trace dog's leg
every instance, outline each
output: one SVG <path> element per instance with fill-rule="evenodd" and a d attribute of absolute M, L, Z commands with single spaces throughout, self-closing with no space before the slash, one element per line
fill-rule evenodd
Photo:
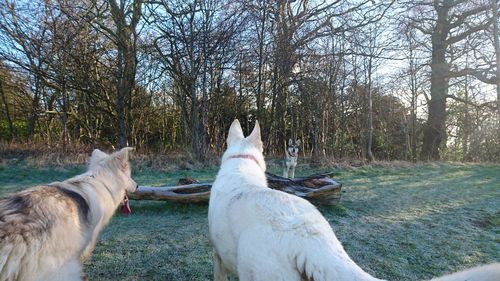
<path fill-rule="evenodd" d="M 88 242 L 80 258 L 80 259 L 82 263 L 89 259 L 95 247 L 99 234 L 99 230 L 95 229 L 93 230 L 92 236 Z"/>
<path fill-rule="evenodd" d="M 95 246 L 96 240 L 96 238 L 92 238 L 92 239 L 84 250 L 80 258 L 81 262 L 84 262 L 88 260 L 92 254 L 93 251 Z"/>
<path fill-rule="evenodd" d="M 285 165 L 283 172 L 283 177 L 288 178 L 288 166 Z"/>
<path fill-rule="evenodd" d="M 294 164 L 292 167 L 291 165 L 290 172 L 290 178 L 294 179 L 292 178 L 294 178 L 295 166 Z"/>
<path fill-rule="evenodd" d="M 214 249 L 213 255 L 214 275 L 214 281 L 227 281 L 228 279 L 227 274 L 228 276 L 227 271 L 222 262 L 219 255 L 218 254 Z"/>

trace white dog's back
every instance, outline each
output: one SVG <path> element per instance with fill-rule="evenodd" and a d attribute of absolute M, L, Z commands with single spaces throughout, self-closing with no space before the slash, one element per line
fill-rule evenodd
<path fill-rule="evenodd" d="M 223 225 L 214 222 L 214 226 L 220 227 L 219 232 L 224 238 L 222 243 L 215 243 L 217 251 L 220 253 L 223 263 L 229 265 L 228 269 L 239 275 L 241 280 L 305 280 L 376 280 L 359 268 L 348 256 L 335 236 L 328 223 L 315 208 L 307 201 L 298 197 L 259 186 L 242 185 L 247 191 L 234 193 L 225 199 L 226 213 L 216 219 Z M 219 214 L 223 210 L 218 208 Z"/>

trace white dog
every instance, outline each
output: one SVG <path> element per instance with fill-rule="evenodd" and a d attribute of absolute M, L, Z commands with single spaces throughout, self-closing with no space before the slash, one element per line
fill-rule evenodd
<path fill-rule="evenodd" d="M 266 166 L 262 152 L 263 150 L 259 126 L 257 122 L 254 131 L 245 139 L 239 123 L 236 119 L 231 126 L 227 140 L 228 147 L 222 158 L 221 168 L 212 187 L 208 213 L 210 238 L 214 247 L 214 280 L 220 281 L 227 280 L 228 271 L 238 275 L 241 281 L 252 280 L 270 281 L 331 280 L 378 280 L 365 272 L 351 260 L 334 234 L 329 224 L 314 206 L 307 201 L 296 196 L 267 188 L 265 172 Z"/>
<path fill-rule="evenodd" d="M 302 198 L 268 188 L 265 174 L 266 166 L 262 152 L 263 150 L 259 126 L 256 122 L 253 132 L 245 139 L 239 123 L 236 119 L 230 128 L 227 140 L 228 147 L 222 158 L 222 164 L 211 190 L 208 215 L 210 239 L 214 247 L 214 281 L 225 281 L 229 272 L 237 275 L 241 281 L 313 281 L 351 281 L 378 280 L 364 271 L 351 260 L 336 237 L 330 225 L 314 206 Z M 444 277 L 439 281 L 450 280 L 458 281 L 457 277 L 467 276 L 468 280 L 486 281 L 499 276 L 500 267 L 497 263 L 487 266 Z"/>

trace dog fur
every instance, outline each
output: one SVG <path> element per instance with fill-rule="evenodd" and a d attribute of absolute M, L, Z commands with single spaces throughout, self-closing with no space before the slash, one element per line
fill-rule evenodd
<path fill-rule="evenodd" d="M 87 172 L 67 180 L 30 188 L 11 195 L 0 200 L 0 281 L 11 281 L 15 280 L 30 281 L 63 281 L 82 280 L 82 262 L 91 255 L 99 233 L 107 224 L 127 192 L 134 192 L 138 186 L 131 178 L 131 169 L 129 163 L 129 147 L 109 155 L 99 150 L 93 151 Z"/>
<path fill-rule="evenodd" d="M 227 280 L 227 273 L 237 274 L 240 281 L 261 280 L 291 281 L 312 280 L 316 281 L 331 280 L 378 280 L 362 270 L 349 257 L 336 237 L 329 224 L 314 206 L 302 198 L 268 188 L 265 174 L 266 166 L 262 152 L 263 150 L 258 122 L 248 138 L 244 137 L 239 123 L 236 119 L 231 126 L 227 140 L 228 147 L 222 158 L 221 168 L 212 187 L 208 214 L 210 239 L 214 247 L 214 280 L 219 281 Z"/>
<path fill-rule="evenodd" d="M 284 166 L 283 177 L 287 177 L 294 178 L 295 168 L 297 165 L 299 148 L 301 143 L 300 139 L 295 141 L 291 139 L 289 139 L 285 157 L 284 160 Z"/>
<path fill-rule="evenodd" d="M 466 270 L 448 275 L 438 278 L 433 279 L 430 281 L 496 281 L 500 280 L 500 263 L 496 263 L 492 264 L 479 266 Z"/>

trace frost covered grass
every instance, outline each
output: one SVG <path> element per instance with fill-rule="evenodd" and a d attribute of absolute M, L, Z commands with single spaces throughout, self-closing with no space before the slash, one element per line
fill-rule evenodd
<path fill-rule="evenodd" d="M 376 165 L 357 168 L 337 169 L 335 178 L 343 184 L 341 204 L 334 206 L 319 206 L 320 210 L 328 220 L 349 254 L 361 267 L 377 277 L 392 280 L 421 280 L 477 265 L 500 260 L 500 165 L 486 164 L 457 164 L 432 163 L 412 165 Z M 212 280 L 211 248 L 208 240 L 207 205 L 186 205 L 164 202 L 142 201 L 131 201 L 133 214 L 129 216 L 116 215 L 102 234 L 91 259 L 84 267 L 90 280 Z M 84 166 L 55 167 L 51 168 L 27 167 L 21 163 L 7 164 L 3 163 L 0 167 L 0 194 L 4 194 L 24 187 L 68 178 L 84 170 Z M 208 167 L 203 169 L 162 171 L 145 168 L 135 171 L 133 176 L 140 185 L 174 185 L 179 177 L 189 176 L 209 183 L 215 176 L 216 168 Z M 329 171 L 325 168 L 312 169 L 305 165 L 298 168 L 298 176 Z M 279 173 L 279 167 L 271 165 L 271 172 Z"/>

